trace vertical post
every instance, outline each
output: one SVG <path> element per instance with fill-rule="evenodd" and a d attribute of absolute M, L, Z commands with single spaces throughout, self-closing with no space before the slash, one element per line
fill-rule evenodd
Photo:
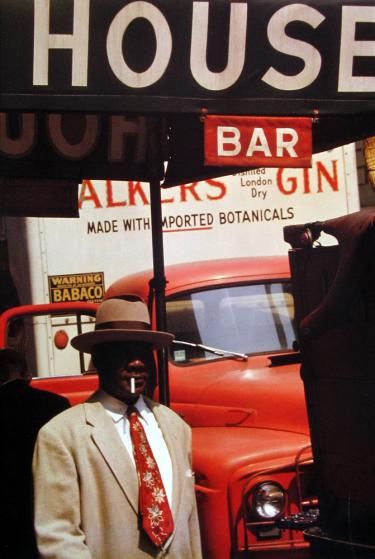
<path fill-rule="evenodd" d="M 150 184 L 151 211 L 152 231 L 153 263 L 154 270 L 153 285 L 155 293 L 156 326 L 158 330 L 165 331 L 166 327 L 165 290 L 166 282 L 164 266 L 164 254 L 163 243 L 160 181 L 156 179 L 151 179 Z M 159 398 L 161 403 L 169 406 L 170 402 L 169 389 L 169 381 L 167 351 L 164 347 L 157 352 L 159 384 Z"/>
<path fill-rule="evenodd" d="M 154 275 L 151 287 L 154 291 L 155 301 L 156 326 L 158 330 L 165 331 L 166 327 L 165 290 L 166 282 L 164 264 L 164 255 L 162 225 L 162 217 L 161 198 L 160 179 L 163 175 L 163 163 L 165 158 L 166 140 L 167 137 L 165 123 L 164 119 L 149 117 L 147 121 L 148 123 L 148 153 L 150 169 L 150 182 L 151 217 L 152 235 L 153 261 Z M 163 348 L 157 351 L 158 376 L 159 386 L 159 399 L 162 404 L 170 406 L 168 365 L 167 350 Z"/>

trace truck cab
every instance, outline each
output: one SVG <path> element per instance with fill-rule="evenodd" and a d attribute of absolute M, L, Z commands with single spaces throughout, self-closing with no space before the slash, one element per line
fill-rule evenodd
<path fill-rule="evenodd" d="M 193 460 L 204 557 L 210 559 L 235 558 L 253 556 L 268 559 L 280 557 L 300 559 L 309 557 L 309 545 L 304 539 L 302 533 L 279 527 L 278 518 L 312 510 L 316 507 L 316 493 L 311 465 L 310 441 L 303 386 L 299 370 L 299 354 L 295 346 L 294 303 L 291 291 L 288 258 L 276 257 L 219 260 L 170 266 L 166 268 L 166 307 L 167 329 L 175 335 L 175 340 L 169 350 L 169 386 L 171 407 L 189 423 L 193 430 Z M 76 360 L 66 376 L 43 377 L 37 371 L 33 385 L 67 395 L 73 404 L 83 400 L 96 387 L 97 379 L 89 361 L 69 348 L 68 340 L 79 330 L 93 328 L 95 305 L 71 303 L 67 306 L 43 305 L 39 312 L 49 312 L 57 326 L 49 332 L 49 339 L 61 361 L 65 351 L 65 363 L 71 363 L 70 352 Z M 110 286 L 104 297 L 117 297 L 132 294 L 148 300 L 152 271 L 145 271 L 119 280 Z M 21 307 L 5 312 L 0 319 L 1 344 L 6 344 L 10 321 L 23 311 Z"/>

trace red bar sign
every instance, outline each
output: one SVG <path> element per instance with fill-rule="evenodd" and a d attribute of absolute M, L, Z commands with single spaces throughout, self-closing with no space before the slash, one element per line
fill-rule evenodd
<path fill-rule="evenodd" d="M 312 119 L 304 117 L 264 117 L 208 115 L 204 120 L 205 160 L 205 165 L 221 166 L 294 167 L 311 167 L 312 147 Z"/>

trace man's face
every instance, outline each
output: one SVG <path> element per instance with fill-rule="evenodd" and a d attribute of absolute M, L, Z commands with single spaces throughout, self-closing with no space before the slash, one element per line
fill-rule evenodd
<path fill-rule="evenodd" d="M 100 386 L 109 394 L 127 403 L 133 403 L 138 399 L 139 395 L 145 392 L 149 381 L 154 369 L 153 355 L 151 347 L 148 343 L 130 342 L 115 342 L 106 344 L 101 349 L 97 365 L 99 373 Z M 133 377 L 134 393 L 131 390 Z"/>

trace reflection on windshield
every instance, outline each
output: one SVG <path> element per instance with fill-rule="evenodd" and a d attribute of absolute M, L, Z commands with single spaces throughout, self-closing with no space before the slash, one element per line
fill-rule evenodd
<path fill-rule="evenodd" d="M 289 283 L 266 283 L 229 287 L 192 293 L 181 296 L 167 302 L 167 328 L 179 340 L 210 346 L 233 352 L 250 354 L 285 351 L 291 349 L 295 336 L 293 320 L 294 316 L 294 306 Z M 214 354 L 207 352 L 200 348 L 192 348 L 176 344 L 171 349 L 174 361 L 183 363 L 187 361 L 218 358 Z"/>

